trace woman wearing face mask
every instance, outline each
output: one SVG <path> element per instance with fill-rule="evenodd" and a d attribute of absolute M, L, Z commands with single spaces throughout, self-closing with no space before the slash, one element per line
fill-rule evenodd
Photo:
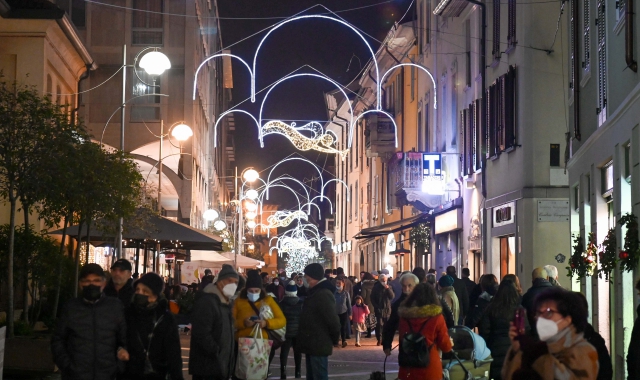
<path fill-rule="evenodd" d="M 304 285 L 304 276 L 301 272 L 295 277 L 295 281 L 297 288 L 297 295 L 302 301 L 307 295 L 307 289 Z"/>
<path fill-rule="evenodd" d="M 598 374 L 598 357 L 596 349 L 584 339 L 583 332 L 587 323 L 588 312 L 579 296 L 574 293 L 558 287 L 553 287 L 537 296 L 534 306 L 537 332 L 541 341 L 537 341 L 517 330 L 516 326 L 512 322 L 509 334 L 511 344 L 502 368 L 502 376 L 504 380 L 517 379 L 596 379 Z"/>
<path fill-rule="evenodd" d="M 272 283 L 268 285 L 265 287 L 265 291 L 274 295 L 276 299 L 277 302 L 281 302 L 284 297 L 285 290 L 284 289 L 284 284 L 279 277 L 275 277 L 272 282 Z"/>
<path fill-rule="evenodd" d="M 123 379 L 183 379 L 182 368 L 182 357 L 177 325 L 173 315 L 168 309 L 168 302 L 162 293 L 164 285 L 163 279 L 154 273 L 147 273 L 134 283 L 135 292 L 131 302 L 126 311 L 128 347 L 130 360 L 127 364 Z"/>
<path fill-rule="evenodd" d="M 259 324 L 263 339 L 268 339 L 268 330 L 277 330 L 286 326 L 286 321 L 285 317 L 277 303 L 272 297 L 268 296 L 262 286 L 262 280 L 257 270 L 250 270 L 248 274 L 245 287 L 235 301 L 233 309 L 233 314 L 237 330 L 235 337 L 236 341 L 241 337 L 251 337 L 254 326 Z M 263 307 L 269 307 L 274 318 L 269 319 L 263 319 L 260 315 Z"/>
<path fill-rule="evenodd" d="M 343 348 L 347 346 L 346 338 L 347 336 L 347 329 L 350 328 L 350 320 L 352 319 L 352 315 L 351 300 L 348 292 L 344 288 L 345 282 L 341 279 L 336 279 L 335 283 L 336 289 L 335 295 L 336 305 L 336 311 L 338 315 L 339 319 L 341 323 L 341 334 L 342 346 Z M 338 348 L 338 345 L 334 346 Z"/>

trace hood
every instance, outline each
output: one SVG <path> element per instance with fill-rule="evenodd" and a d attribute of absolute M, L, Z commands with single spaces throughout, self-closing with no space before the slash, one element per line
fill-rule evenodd
<path fill-rule="evenodd" d="M 203 290 L 204 293 L 208 293 L 216 295 L 220 300 L 223 304 L 229 304 L 230 301 L 222 294 L 215 283 L 211 283 L 206 286 Z"/>
<path fill-rule="evenodd" d="M 281 302 L 279 302 L 283 305 L 290 306 L 295 306 L 300 301 L 299 297 L 295 296 L 285 296 Z"/>
<path fill-rule="evenodd" d="M 336 291 L 336 290 L 335 286 L 331 284 L 331 282 L 325 279 L 319 281 L 314 287 L 309 289 L 309 294 L 312 295 L 316 293 L 318 291 L 322 289 L 326 289 L 330 291 L 333 295 Z"/>
<path fill-rule="evenodd" d="M 442 307 L 438 305 L 432 305 L 419 306 L 415 306 L 409 307 L 403 306 L 399 307 L 398 311 L 398 315 L 403 318 L 424 318 L 433 317 L 442 314 Z"/>

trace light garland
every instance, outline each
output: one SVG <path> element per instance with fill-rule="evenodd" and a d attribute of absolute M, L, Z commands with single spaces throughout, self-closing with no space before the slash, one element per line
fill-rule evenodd
<path fill-rule="evenodd" d="M 291 224 L 292 221 L 296 219 L 308 221 L 308 216 L 302 211 L 298 210 L 293 212 L 285 211 L 278 211 L 271 215 L 267 219 L 268 224 L 267 228 L 272 228 L 285 227 Z"/>
<path fill-rule="evenodd" d="M 344 161 L 349 151 L 348 149 L 342 151 L 332 147 L 336 142 L 332 134 L 325 133 L 313 138 L 308 137 L 299 132 L 295 127 L 295 122 L 290 125 L 281 121 L 268 121 L 262 128 L 262 135 L 265 136 L 271 134 L 279 134 L 288 138 L 296 148 L 302 151 L 306 151 L 313 150 L 333 154 L 339 154 Z M 306 128 L 307 124 L 300 129 L 304 130 L 311 130 Z"/>

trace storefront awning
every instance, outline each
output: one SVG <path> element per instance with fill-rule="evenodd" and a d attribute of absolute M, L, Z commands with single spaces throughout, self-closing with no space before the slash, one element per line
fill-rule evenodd
<path fill-rule="evenodd" d="M 386 235 L 411 228 L 418 224 L 425 222 L 432 216 L 427 213 L 423 213 L 412 217 L 397 221 L 378 226 L 367 228 L 360 231 L 354 238 L 357 239 L 361 239 L 374 238 L 374 237 Z"/>

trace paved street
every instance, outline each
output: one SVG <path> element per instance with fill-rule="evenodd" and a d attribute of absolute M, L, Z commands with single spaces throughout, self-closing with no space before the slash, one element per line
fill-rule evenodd
<path fill-rule="evenodd" d="M 383 367 L 384 355 L 380 346 L 376 346 L 376 342 L 375 338 L 366 339 L 361 339 L 362 347 L 354 347 L 355 339 L 349 340 L 347 348 L 334 348 L 334 353 L 329 359 L 329 377 L 336 380 L 343 379 L 357 380 L 358 379 L 369 379 L 369 376 L 372 371 L 382 371 Z M 188 361 L 190 336 L 182 334 L 181 338 L 183 350 L 183 356 L 185 379 L 189 380 L 192 378 L 188 374 Z M 397 350 L 396 349 L 387 361 L 387 379 L 395 379 L 398 370 L 397 357 Z M 278 351 L 271 368 L 272 375 L 270 379 L 280 379 L 279 358 L 279 351 Z M 287 373 L 288 378 L 293 379 L 294 369 L 293 352 L 290 352 L 288 360 Z M 302 364 L 302 378 L 305 378 L 305 360 L 303 355 Z"/>

